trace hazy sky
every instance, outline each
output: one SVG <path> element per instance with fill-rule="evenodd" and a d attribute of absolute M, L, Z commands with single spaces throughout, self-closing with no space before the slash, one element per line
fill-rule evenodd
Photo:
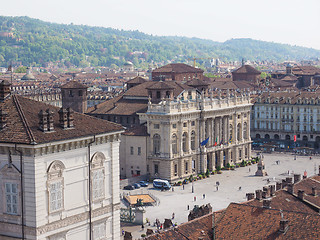
<path fill-rule="evenodd" d="M 316 48 L 320 50 L 320 0 L 211 0 L 162 0 L 158 1 L 150 0 L 92 0 L 88 1 L 82 0 L 10 0 L 3 4 L 0 10 L 0 15 L 11 16 L 27 16 L 51 22 L 70 24 L 69 23 L 108 27 L 127 30 L 138 30 L 145 33 L 157 35 L 172 35 L 203 38 L 222 42 L 232 38 L 251 38 L 259 40 L 269 41 Z"/>

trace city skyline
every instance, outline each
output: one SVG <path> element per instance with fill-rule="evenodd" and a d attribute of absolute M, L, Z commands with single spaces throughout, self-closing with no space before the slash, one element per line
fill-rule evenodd
<path fill-rule="evenodd" d="M 0 15 L 11 16 L 26 16 L 46 21 L 58 23 L 108 27 L 126 30 L 136 30 L 148 34 L 163 36 L 177 36 L 194 37 L 221 42 L 234 38 L 250 38 L 258 40 L 308 47 L 320 49 L 320 34 L 315 31 L 313 26 L 320 21 L 320 17 L 317 13 L 320 9 L 320 1 L 310 0 L 303 4 L 296 0 L 271 1 L 260 1 L 258 6 L 254 0 L 237 1 L 229 0 L 223 2 L 202 0 L 196 2 L 191 0 L 164 0 L 160 2 L 143 0 L 133 1 L 124 0 L 108 1 L 93 0 L 88 3 L 82 0 L 78 1 L 65 1 L 59 0 L 52 2 L 45 2 L 37 0 L 31 0 L 27 2 L 17 0 L 13 0 L 7 3 L 6 8 L 0 9 Z"/>

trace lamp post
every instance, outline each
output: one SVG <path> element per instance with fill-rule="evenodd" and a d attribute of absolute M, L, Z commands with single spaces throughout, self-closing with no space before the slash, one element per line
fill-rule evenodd
<path fill-rule="evenodd" d="M 192 193 L 194 193 L 194 180 L 192 178 Z"/>

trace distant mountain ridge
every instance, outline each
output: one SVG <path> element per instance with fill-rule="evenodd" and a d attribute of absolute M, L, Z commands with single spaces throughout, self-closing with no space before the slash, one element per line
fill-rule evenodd
<path fill-rule="evenodd" d="M 79 25 L 50 23 L 27 17 L 12 17 L 0 16 L 0 66 L 7 66 L 9 62 L 30 66 L 46 66 L 53 64 L 70 67 L 105 66 L 122 66 L 126 61 L 130 61 L 137 67 L 147 68 L 151 63 L 165 64 L 169 61 L 184 62 L 193 57 L 204 58 L 217 58 L 228 61 L 245 59 L 250 60 L 273 60 L 277 61 L 290 60 L 306 60 L 320 57 L 320 50 L 309 48 L 249 39 L 232 39 L 222 43 L 204 39 L 169 36 L 165 37 L 148 35 L 137 31 L 127 31 L 108 28 Z"/>

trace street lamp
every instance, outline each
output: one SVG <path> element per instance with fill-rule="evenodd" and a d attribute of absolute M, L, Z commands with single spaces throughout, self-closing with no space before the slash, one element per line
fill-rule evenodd
<path fill-rule="evenodd" d="M 192 178 L 192 193 L 194 193 L 194 180 Z"/>

